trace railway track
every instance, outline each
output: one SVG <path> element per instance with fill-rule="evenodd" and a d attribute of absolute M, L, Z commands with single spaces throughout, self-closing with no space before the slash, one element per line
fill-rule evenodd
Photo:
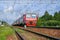
<path fill-rule="evenodd" d="M 16 30 L 15 32 L 18 39 L 19 40 L 24 40 L 24 39 Z"/>
<path fill-rule="evenodd" d="M 55 29 L 60 30 L 60 27 L 39 27 L 35 26 L 37 27 L 29 27 L 32 28 L 42 28 L 51 29 Z"/>
<path fill-rule="evenodd" d="M 13 28 L 18 39 L 19 40 L 25 40 L 21 34 L 17 31 L 16 32 L 15 28 Z"/>
<path fill-rule="evenodd" d="M 47 40 L 47 38 L 42 37 L 30 32 L 24 30 L 25 30 L 19 29 L 22 30 L 23 32 L 20 31 L 21 35 L 23 35 L 23 38 L 25 37 L 25 40 Z M 23 33 L 24 32 L 24 33 Z"/>
<path fill-rule="evenodd" d="M 39 36 L 41 36 L 47 38 L 51 40 L 60 40 L 60 38 L 57 38 L 50 36 L 43 34 L 38 33 L 28 30 L 21 28 L 19 28 L 19 29 L 30 32 Z"/>
<path fill-rule="evenodd" d="M 50 40 L 60 40 L 59 38 L 57 38 L 50 36 L 38 33 L 34 32 L 30 30 L 27 30 L 23 28 L 17 28 L 19 29 L 32 33 L 41 37 L 44 37 Z M 23 38 L 25 37 L 21 36 L 15 29 L 16 35 L 17 35 L 19 40 L 25 40 L 27 40 Z"/>

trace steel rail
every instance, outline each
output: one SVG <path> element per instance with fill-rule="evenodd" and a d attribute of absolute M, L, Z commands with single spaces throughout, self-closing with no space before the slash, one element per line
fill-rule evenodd
<path fill-rule="evenodd" d="M 50 36 L 43 34 L 35 32 L 28 30 L 20 28 L 18 29 L 20 29 L 33 33 L 39 36 L 44 36 L 42 37 L 48 38 L 52 40 L 60 40 L 60 38 L 57 38 Z"/>

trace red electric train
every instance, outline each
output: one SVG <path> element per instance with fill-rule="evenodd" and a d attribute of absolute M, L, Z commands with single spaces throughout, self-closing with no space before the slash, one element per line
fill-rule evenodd
<path fill-rule="evenodd" d="M 37 21 L 38 19 L 38 15 L 34 13 L 27 13 L 25 14 L 14 23 L 14 24 L 21 25 L 32 26 L 36 26 Z"/>

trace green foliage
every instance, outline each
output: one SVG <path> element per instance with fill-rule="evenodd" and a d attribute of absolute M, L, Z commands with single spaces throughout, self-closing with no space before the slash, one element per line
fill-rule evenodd
<path fill-rule="evenodd" d="M 44 21 L 44 19 L 40 19 L 40 17 L 37 22 L 37 26 L 44 26 L 45 19 Z"/>
<path fill-rule="evenodd" d="M 45 20 L 51 20 L 52 19 L 52 15 L 49 15 L 48 11 L 45 12 L 45 13 L 41 18 Z"/>
<path fill-rule="evenodd" d="M 37 22 L 37 26 L 60 26 L 60 10 L 59 12 L 55 12 L 54 16 L 51 15 L 46 11 L 44 15 L 41 17 L 40 16 Z"/>
<path fill-rule="evenodd" d="M 59 12 L 55 12 L 54 16 L 54 20 L 56 20 L 60 21 L 60 10 Z"/>
<path fill-rule="evenodd" d="M 53 20 L 43 21 L 39 21 L 38 19 L 37 26 L 60 26 L 60 21 Z"/>
<path fill-rule="evenodd" d="M 46 26 L 60 26 L 60 21 L 52 20 L 48 20 L 50 21 L 46 21 L 45 25 L 46 23 Z"/>
<path fill-rule="evenodd" d="M 0 40 L 6 40 L 6 38 L 8 35 L 12 35 L 14 33 L 13 29 L 12 29 L 8 26 L 0 26 Z"/>

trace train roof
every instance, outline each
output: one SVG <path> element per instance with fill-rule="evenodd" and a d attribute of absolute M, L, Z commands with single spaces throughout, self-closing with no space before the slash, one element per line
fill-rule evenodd
<path fill-rule="evenodd" d="M 27 13 L 23 15 L 30 14 L 36 14 L 37 16 L 37 13 Z"/>

